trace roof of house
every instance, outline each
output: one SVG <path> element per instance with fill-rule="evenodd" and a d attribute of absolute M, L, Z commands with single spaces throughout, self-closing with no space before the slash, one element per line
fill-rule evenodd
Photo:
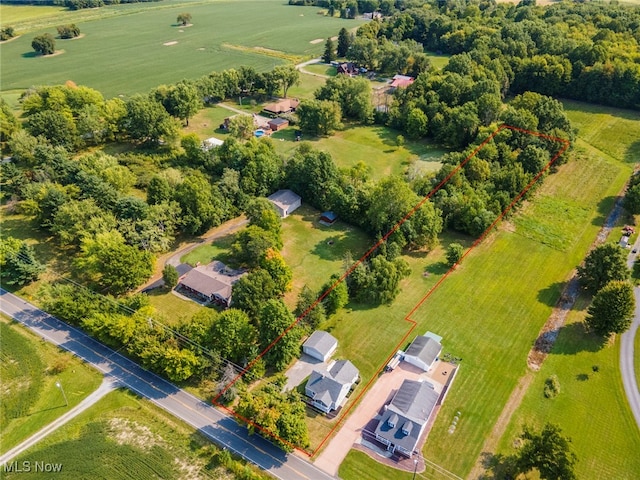
<path fill-rule="evenodd" d="M 286 207 L 292 205 L 301 200 L 301 197 L 292 191 L 290 190 L 280 190 L 267 197 L 267 198 L 279 207 L 284 209 Z"/>
<path fill-rule="evenodd" d="M 289 112 L 297 108 L 300 102 L 299 100 L 294 98 L 288 99 L 282 99 L 276 102 L 268 104 L 263 107 L 263 110 L 274 114 L 285 113 Z"/>
<path fill-rule="evenodd" d="M 245 272 L 228 269 L 223 262 L 215 261 L 206 266 L 197 266 L 185 274 L 180 280 L 180 284 L 200 293 L 208 297 L 215 295 L 227 300 L 231 298 L 232 290 L 232 286 Z"/>
<path fill-rule="evenodd" d="M 442 350 L 442 345 L 436 340 L 430 336 L 417 336 L 406 351 L 405 355 L 416 357 L 423 361 L 427 365 L 431 365 Z"/>
<path fill-rule="evenodd" d="M 359 374 L 358 370 L 349 360 L 342 360 L 335 363 L 329 371 L 322 371 L 314 370 L 311 374 L 306 386 L 306 388 L 313 393 L 312 398 L 319 401 L 328 406 L 337 401 L 345 385 L 350 385 Z"/>
<path fill-rule="evenodd" d="M 214 294 L 226 299 L 230 298 L 232 289 L 231 284 L 223 281 L 210 275 L 205 271 L 201 270 L 200 267 L 196 267 L 185 275 L 185 276 L 179 283 L 208 297 L 214 296 Z"/>
<path fill-rule="evenodd" d="M 338 343 L 337 339 L 325 331 L 317 330 L 310 335 L 308 339 L 304 342 L 303 347 L 312 348 L 320 352 L 323 356 L 330 352 Z"/>
<path fill-rule="evenodd" d="M 414 78 L 409 76 L 401 75 L 395 75 L 392 82 L 391 83 L 390 87 L 401 88 L 405 88 L 410 85 L 414 82 Z"/>
<path fill-rule="evenodd" d="M 428 382 L 422 382 L 410 380 L 405 380 L 394 396 L 380 420 L 375 433 L 407 451 L 412 452 L 415 448 L 424 425 L 427 421 L 437 402 L 439 395 Z"/>

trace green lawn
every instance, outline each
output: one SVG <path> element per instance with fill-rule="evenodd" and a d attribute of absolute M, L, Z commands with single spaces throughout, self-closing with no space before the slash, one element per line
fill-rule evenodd
<path fill-rule="evenodd" d="M 223 123 L 225 118 L 232 116 L 234 113 L 224 108 L 217 106 L 207 106 L 199 111 L 194 117 L 189 120 L 189 126 L 182 129 L 183 135 L 194 133 L 198 135 L 202 140 L 212 137 L 216 137 L 223 140 L 229 135 L 218 128 Z"/>
<path fill-rule="evenodd" d="M 107 97 L 143 92 L 164 83 L 174 83 L 184 78 L 196 78 L 210 72 L 247 65 L 260 70 L 269 70 L 288 59 L 314 57 L 323 51 L 323 43 L 311 44 L 312 40 L 337 34 L 345 20 L 318 15 L 317 7 L 294 7 L 278 0 L 221 0 L 212 2 L 172 0 L 154 3 L 111 6 L 85 11 L 64 13 L 58 17 L 33 20 L 24 23 L 23 29 L 32 31 L 2 46 L 0 82 L 3 90 L 23 89 L 40 84 L 61 84 L 68 80 L 97 89 Z M 33 37 L 46 31 L 55 33 L 55 26 L 64 21 L 76 23 L 84 36 L 78 39 L 56 41 L 56 49 L 65 53 L 48 57 L 35 57 L 30 44 Z M 193 15 L 193 26 L 183 28 L 175 25 L 177 15 L 186 10 Z M 362 24 L 362 20 L 348 21 L 351 26 Z"/>
<path fill-rule="evenodd" d="M 282 232 L 284 243 L 282 254 L 287 264 L 293 269 L 293 290 L 284 298 L 290 306 L 295 306 L 296 296 L 305 284 L 315 291 L 319 289 L 334 273 L 341 274 L 344 254 L 349 251 L 354 258 L 359 258 L 372 242 L 362 231 L 339 220 L 331 227 L 322 226 L 318 222 L 320 212 L 305 204 L 283 221 Z"/>
<path fill-rule="evenodd" d="M 314 73 L 322 75 L 333 76 L 337 76 L 337 71 L 336 67 L 323 63 L 316 63 L 318 64 L 313 64 L 305 66 L 305 70 Z"/>
<path fill-rule="evenodd" d="M 148 296 L 150 303 L 158 312 L 158 320 L 168 323 L 170 326 L 174 326 L 190 318 L 204 307 L 195 302 L 189 300 L 185 300 L 175 295 L 163 287 L 148 292 Z"/>
<path fill-rule="evenodd" d="M 0 398 L 1 413 L 0 418 L 1 454 L 28 438 L 42 428 L 70 410 L 99 386 L 102 376 L 98 372 L 67 353 L 44 341 L 26 329 L 2 316 L 0 320 L 0 370 L 2 381 L 2 394 Z M 68 399 L 68 407 L 60 390 L 56 386 L 56 382 L 60 382 Z"/>
<path fill-rule="evenodd" d="M 637 330 L 634 342 L 634 369 L 637 385 L 640 386 L 640 329 Z"/>
<path fill-rule="evenodd" d="M 608 202 L 619 190 L 631 171 L 630 167 L 591 150 L 558 170 L 538 192 L 535 200 L 502 229 L 483 242 L 433 294 L 412 317 L 419 323 L 414 334 L 431 330 L 443 336 L 444 350 L 463 358 L 459 375 L 437 419 L 424 450 L 425 457 L 461 476 L 468 473 L 480 453 L 480 449 L 518 380 L 526 372 L 526 356 L 541 327 L 548 317 L 571 270 L 580 262 L 598 230 L 604 212 L 612 206 Z M 346 354 L 360 369 L 364 381 L 394 349 L 396 344 L 410 326 L 401 320 L 424 294 L 437 275 L 425 278 L 417 274 L 414 263 L 414 273 L 405 283 L 402 294 L 391 307 L 345 310 L 337 320 L 333 333 L 340 341 L 338 354 Z M 378 465 L 370 459 L 349 456 L 341 470 L 345 479 L 363 477 L 347 474 L 356 471 L 377 471 Z M 441 256 L 435 252 L 417 263 L 442 272 Z M 463 412 L 455 434 L 449 436 L 447 429 L 456 411 Z"/>
<path fill-rule="evenodd" d="M 191 428 L 156 407 L 148 401 L 142 400 L 125 390 L 120 390 L 110 393 L 93 406 L 17 458 L 18 464 L 25 460 L 59 463 L 63 464 L 62 473 L 56 477 L 70 479 L 87 478 L 129 479 L 134 480 L 146 478 L 181 479 L 187 478 L 231 480 L 244 477 L 236 476 L 228 469 L 218 465 L 212 458 L 219 450 Z M 42 474 L 33 472 L 29 473 L 13 474 L 4 472 L 3 478 L 42 478 Z M 236 471 L 249 468 L 254 475 L 259 476 L 258 469 L 235 464 Z"/>
<path fill-rule="evenodd" d="M 618 160 L 636 164 L 640 158 L 640 113 L 628 110 L 617 109 L 578 102 L 563 100 L 563 105 L 574 127 L 578 129 L 578 138 Z"/>
<path fill-rule="evenodd" d="M 569 316 L 567 324 L 561 331 L 555 346 L 528 391 L 520 407 L 515 413 L 502 440 L 499 451 L 505 454 L 511 454 L 513 441 L 525 423 L 540 428 L 545 421 L 558 424 L 566 435 L 572 439 L 572 446 L 578 457 L 576 472 L 578 479 L 599 478 L 635 479 L 640 471 L 640 434 L 624 397 L 619 368 L 619 337 L 614 344 L 601 348 L 601 340 L 585 332 L 583 321 L 589 299 L 579 299 Z M 561 386 L 561 393 L 553 399 L 546 399 L 543 394 L 544 380 L 552 375 L 557 375 Z M 597 366 L 600 371 L 594 372 L 592 366 Z"/>
<path fill-rule="evenodd" d="M 326 81 L 326 79 L 312 75 L 301 73 L 300 76 L 301 81 L 299 85 L 292 86 L 288 91 L 288 97 L 298 98 L 313 99 L 315 91 L 324 85 Z"/>
<path fill-rule="evenodd" d="M 441 69 L 445 67 L 448 63 L 450 55 L 443 54 L 439 54 L 432 52 L 426 52 L 430 62 L 433 67 L 437 69 Z"/>
<path fill-rule="evenodd" d="M 228 265 L 237 266 L 233 264 L 231 253 L 231 246 L 235 239 L 235 235 L 229 234 L 216 239 L 212 242 L 208 243 L 196 248 L 187 254 L 181 257 L 180 261 L 194 266 L 198 263 L 205 265 L 215 260 L 219 260 Z"/>
<path fill-rule="evenodd" d="M 440 157 L 446 152 L 425 141 L 406 141 L 403 147 L 397 147 L 395 141 L 399 132 L 384 126 L 355 126 L 347 125 L 344 130 L 337 132 L 329 137 L 303 139 L 311 142 L 314 148 L 330 153 L 336 164 L 340 168 L 350 168 L 361 162 L 369 167 L 371 177 L 375 180 L 392 175 L 402 175 L 408 172 L 436 172 L 441 166 Z M 274 135 L 274 139 L 284 138 L 286 140 L 274 142 L 277 152 L 286 156 L 291 153 L 298 145 L 292 132 L 288 134 Z"/>

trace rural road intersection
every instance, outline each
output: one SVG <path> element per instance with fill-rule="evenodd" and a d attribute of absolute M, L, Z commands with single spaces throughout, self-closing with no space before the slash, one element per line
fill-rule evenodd
<path fill-rule="evenodd" d="M 330 480 L 335 478 L 316 467 L 306 460 L 293 454 L 288 455 L 265 439 L 256 435 L 248 436 L 246 428 L 239 426 L 233 418 L 221 412 L 210 405 L 152 373 L 142 368 L 132 361 L 89 337 L 82 332 L 68 325 L 7 291 L 0 289 L 0 311 L 26 326 L 44 339 L 69 351 L 121 385 L 148 399 L 161 408 L 190 425 L 217 444 L 230 450 L 279 479 L 286 480 Z"/>

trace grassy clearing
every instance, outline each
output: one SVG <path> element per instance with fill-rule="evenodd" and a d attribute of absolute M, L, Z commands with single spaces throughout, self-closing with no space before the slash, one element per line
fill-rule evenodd
<path fill-rule="evenodd" d="M 577 128 L 579 139 L 585 142 L 618 160 L 630 163 L 636 163 L 640 157 L 640 113 L 631 111 L 565 100 L 563 104 L 573 126 Z"/>
<path fill-rule="evenodd" d="M 387 127 L 375 125 L 376 126 L 348 126 L 330 137 L 314 138 L 305 138 L 306 141 L 310 141 L 314 148 L 330 153 L 336 164 L 340 168 L 350 168 L 361 162 L 369 167 L 371 177 L 375 180 L 392 175 L 402 175 L 408 172 L 436 172 L 441 166 L 439 160 L 445 151 L 432 145 L 425 141 L 416 142 L 412 141 L 406 141 L 403 147 L 397 147 L 395 143 L 398 132 Z M 277 152 L 286 156 L 292 152 L 298 145 L 292 131 L 280 135 L 274 134 L 275 139 L 284 138 L 284 141 L 274 141 Z"/>
<path fill-rule="evenodd" d="M 304 66 L 305 70 L 316 74 L 325 75 L 332 77 L 337 75 L 337 71 L 336 67 L 322 63 L 314 64 Z"/>
<path fill-rule="evenodd" d="M 145 92 L 162 83 L 174 83 L 184 78 L 195 78 L 210 72 L 247 65 L 263 71 L 285 62 L 281 57 L 312 57 L 321 53 L 324 45 L 308 43 L 314 39 L 335 35 L 345 20 L 318 15 L 316 7 L 293 7 L 277 0 L 239 0 L 241 1 L 192 2 L 188 3 L 176 1 L 106 7 L 78 15 L 61 15 L 55 22 L 75 22 L 84 34 L 83 38 L 71 41 L 57 40 L 56 48 L 65 54 L 49 58 L 34 56 L 30 43 L 34 35 L 50 31 L 55 27 L 49 20 L 44 31 L 37 21 L 26 27 L 35 31 L 3 45 L 0 80 L 3 89 L 25 89 L 32 85 L 63 83 L 68 80 L 97 89 L 107 97 Z M 185 28 L 174 25 L 177 15 L 186 9 L 193 15 L 193 26 Z M 363 20 L 355 20 L 350 25 L 359 25 Z M 267 50 L 257 51 L 254 46 Z"/>
<path fill-rule="evenodd" d="M 287 264 L 293 269 L 293 289 L 285 298 L 288 305 L 294 306 L 297 295 L 305 284 L 316 292 L 335 273 L 341 273 L 343 259 L 346 252 L 350 252 L 354 258 L 359 258 L 364 252 L 371 241 L 364 233 L 355 227 L 346 224 L 338 220 L 332 227 L 321 226 L 318 221 L 321 212 L 304 205 L 283 221 L 282 230 L 284 242 L 282 254 Z"/>
<path fill-rule="evenodd" d="M 361 451 L 351 450 L 348 454 L 345 460 L 341 465 L 338 473 L 340 478 L 347 479 L 351 478 L 363 480 L 378 480 L 383 477 L 386 480 L 411 480 L 413 477 L 413 472 L 405 472 L 376 463 L 377 466 L 375 470 L 371 470 L 371 458 Z M 421 477 L 418 478 L 434 478 L 432 477 Z"/>
<path fill-rule="evenodd" d="M 40 429 L 71 409 L 97 388 L 101 381 L 101 375 L 96 371 L 67 353 L 41 340 L 29 331 L 2 316 L 0 322 L 2 395 L 2 410 L 0 430 L 3 453 L 35 433 Z M 62 384 L 69 402 L 67 407 L 60 391 L 55 384 L 57 380 Z"/>
<path fill-rule="evenodd" d="M 445 67 L 448 63 L 450 55 L 443 54 L 439 54 L 432 52 L 426 52 L 430 62 L 433 67 L 439 70 Z"/>
<path fill-rule="evenodd" d="M 100 478 L 123 479 L 156 478 L 177 479 L 188 478 L 197 479 L 212 478 L 226 480 L 237 478 L 224 467 L 212 465 L 208 462 L 216 448 L 194 430 L 147 402 L 124 390 L 118 390 L 107 395 L 92 407 L 52 434 L 17 460 L 36 459 L 43 462 L 62 463 L 64 478 L 95 478 L 99 471 Z M 21 473 L 19 478 L 40 478 L 37 473 Z M 5 472 L 6 478 L 18 477 Z"/>
<path fill-rule="evenodd" d="M 640 436 L 624 396 L 620 394 L 623 388 L 619 370 L 619 338 L 611 345 L 601 348 L 601 340 L 585 332 L 583 322 L 589 300 L 582 297 L 570 313 L 566 326 L 562 329 L 552 352 L 546 360 L 519 408 L 514 415 L 502 440 L 499 451 L 506 454 L 513 453 L 512 442 L 525 423 L 539 428 L 546 421 L 560 425 L 566 435 L 572 438 L 572 445 L 578 457 L 576 473 L 578 478 L 605 478 L 628 479 L 636 478 L 640 468 Z M 543 394 L 544 380 L 552 375 L 557 375 L 561 386 L 561 393 L 553 399 L 546 399 Z M 592 366 L 597 366 L 600 371 L 594 372 Z"/>
<path fill-rule="evenodd" d="M 578 264 L 598 231 L 603 215 L 610 207 L 609 199 L 616 195 L 630 172 L 630 168 L 604 155 L 591 151 L 571 163 L 561 167 L 538 192 L 534 201 L 512 219 L 516 229 L 509 227 L 495 233 L 466 258 L 462 266 L 443 283 L 414 315 L 418 325 L 415 334 L 430 330 L 443 336 L 444 350 L 463 358 L 459 376 L 437 419 L 424 450 L 425 457 L 459 475 L 468 473 L 482 445 L 515 385 L 526 370 L 526 356 L 533 340 L 548 317 L 570 270 Z M 383 352 L 390 354 L 396 343 L 408 329 L 408 324 L 400 320 L 418 301 L 436 278 L 416 276 L 415 272 L 405 282 L 403 293 L 392 306 L 375 309 L 346 311 L 336 324 L 333 333 L 340 341 L 340 347 L 363 372 L 371 371 L 380 365 Z M 371 460 L 350 455 L 343 465 L 344 472 L 376 472 L 379 466 Z M 415 263 L 445 272 L 438 251 Z M 462 412 L 455 435 L 449 435 L 446 431 L 456 411 Z M 568 215 L 551 207 L 560 205 L 576 213 L 578 202 L 587 212 Z M 563 229 L 561 240 L 545 241 L 547 228 L 550 235 Z M 543 223 L 534 223 L 537 214 L 554 215 L 558 218 L 546 218 Z M 342 478 L 363 478 L 345 474 Z M 374 359 L 370 352 L 380 352 Z"/>
<path fill-rule="evenodd" d="M 313 100 L 315 91 L 322 87 L 326 83 L 326 79 L 324 78 L 304 73 L 300 73 L 301 83 L 291 87 L 288 92 L 288 97 L 304 98 Z"/>
<path fill-rule="evenodd" d="M 233 115 L 233 112 L 218 106 L 209 106 L 200 110 L 194 117 L 189 120 L 189 126 L 183 128 L 183 135 L 196 133 L 199 138 L 203 140 L 214 136 L 223 140 L 227 137 L 227 133 L 222 131 L 219 127 L 227 117 Z"/>
<path fill-rule="evenodd" d="M 214 260 L 218 260 L 230 265 L 235 266 L 232 260 L 231 247 L 235 239 L 235 235 L 229 234 L 218 238 L 211 242 L 196 248 L 182 257 L 180 262 L 187 263 L 192 266 L 196 266 L 199 263 L 204 265 L 209 263 Z"/>
<path fill-rule="evenodd" d="M 189 320 L 192 316 L 203 308 L 205 308 L 194 302 L 180 298 L 164 288 L 155 289 L 147 293 L 151 305 L 156 309 L 159 314 L 160 319 L 167 322 L 170 326 L 174 326 L 180 323 L 184 320 Z"/>

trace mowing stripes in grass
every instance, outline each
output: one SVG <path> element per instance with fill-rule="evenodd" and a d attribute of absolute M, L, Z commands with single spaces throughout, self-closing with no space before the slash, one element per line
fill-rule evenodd
<path fill-rule="evenodd" d="M 253 427 L 306 454 L 312 456 L 322 448 L 325 443 L 372 384 L 384 366 L 405 342 L 418 323 L 411 317 L 455 269 L 459 262 L 452 266 L 418 302 L 404 318 L 410 324 L 409 328 L 385 361 L 378 368 L 375 375 L 371 377 L 359 394 L 343 411 L 331 430 L 314 450 L 308 451 L 294 445 L 267 429 L 246 418 L 240 416 L 232 409 L 220 403 L 218 399 L 261 359 L 265 354 L 293 328 L 335 288 L 338 284 L 342 282 L 384 242 L 420 209 L 422 205 L 426 202 L 471 160 L 485 146 L 501 131 L 505 129 L 512 130 L 557 142 L 558 149 L 549 161 L 530 182 L 512 201 L 508 206 L 462 256 L 461 260 L 483 241 L 486 236 L 497 224 L 520 200 L 547 171 L 553 164 L 569 147 L 569 142 L 563 139 L 502 124 L 484 140 L 469 156 L 447 175 L 444 179 L 409 212 L 401 219 L 374 245 L 322 294 L 317 299 L 314 303 L 298 317 L 251 362 L 213 399 L 213 403 L 226 410 L 246 423 L 250 423 Z"/>

